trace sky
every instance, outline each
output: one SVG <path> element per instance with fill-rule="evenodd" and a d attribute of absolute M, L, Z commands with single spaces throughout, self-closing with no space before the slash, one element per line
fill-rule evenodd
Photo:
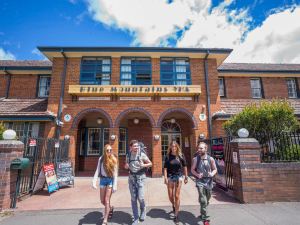
<path fill-rule="evenodd" d="M 250 63 L 300 63 L 300 0 L 160 0 L 28 0 L 0 0 L 0 59 L 29 60 L 45 60 L 44 56 L 37 50 L 36 46 L 150 46 L 173 47 L 224 48 L 233 48 L 232 52 L 225 62 Z"/>

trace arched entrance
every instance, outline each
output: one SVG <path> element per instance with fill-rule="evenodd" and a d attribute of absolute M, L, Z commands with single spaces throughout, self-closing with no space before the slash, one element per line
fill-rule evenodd
<path fill-rule="evenodd" d="M 164 164 L 164 159 L 167 152 L 168 147 L 172 140 L 175 140 L 180 146 L 185 157 L 187 161 L 187 165 L 190 167 L 191 166 L 192 152 L 192 142 L 194 133 L 193 130 L 197 125 L 196 119 L 194 118 L 193 114 L 185 109 L 179 108 L 174 108 L 166 110 L 160 117 L 157 124 L 161 129 L 161 148 L 162 160 Z"/>
<path fill-rule="evenodd" d="M 93 175 L 94 172 L 97 165 L 98 159 L 103 153 L 103 149 L 105 145 L 109 143 L 109 139 L 110 129 L 112 125 L 111 119 L 107 113 L 100 109 L 89 109 L 82 112 L 78 114 L 74 121 L 73 126 L 77 128 L 78 133 L 77 133 L 76 156 L 76 162 L 75 167 L 76 175 Z"/>
<path fill-rule="evenodd" d="M 129 108 L 121 113 L 117 118 L 115 124 L 115 128 L 119 128 L 119 142 L 118 147 L 119 159 L 119 163 L 120 173 L 128 174 L 128 172 L 124 170 L 124 164 L 126 160 L 126 154 L 129 150 L 129 142 L 133 139 L 143 143 L 146 148 L 146 152 L 151 161 L 152 155 L 152 128 L 155 124 L 154 120 L 150 113 L 144 109 L 140 108 Z"/>

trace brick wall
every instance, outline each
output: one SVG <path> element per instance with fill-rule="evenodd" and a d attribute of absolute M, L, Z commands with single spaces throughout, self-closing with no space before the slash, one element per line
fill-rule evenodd
<path fill-rule="evenodd" d="M 213 120 L 212 125 L 213 129 L 212 127 L 212 137 L 217 137 L 226 136 L 226 133 L 222 126 L 225 121 L 219 120 Z"/>
<path fill-rule="evenodd" d="M 25 74 L 27 75 L 12 75 L 11 80 L 10 88 L 9 93 L 9 98 L 36 98 L 37 87 L 38 75 L 29 75 Z"/>
<path fill-rule="evenodd" d="M 1 74 L 0 77 L 0 98 L 3 97 L 5 97 L 6 93 L 7 77 L 6 75 Z"/>

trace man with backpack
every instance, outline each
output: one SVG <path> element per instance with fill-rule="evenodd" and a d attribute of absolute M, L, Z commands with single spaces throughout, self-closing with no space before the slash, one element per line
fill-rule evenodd
<path fill-rule="evenodd" d="M 209 217 L 207 212 L 207 208 L 210 199 L 213 186 L 213 177 L 216 175 L 217 171 L 215 161 L 212 157 L 207 154 L 207 144 L 203 142 L 200 142 L 197 151 L 198 153 L 193 159 L 191 170 L 191 173 L 195 176 L 196 180 L 196 186 L 198 190 L 200 207 L 200 218 L 204 225 L 209 225 Z"/>
<path fill-rule="evenodd" d="M 130 143 L 130 150 L 127 156 L 126 160 L 125 169 L 129 169 L 129 175 L 128 180 L 129 188 L 131 196 L 131 202 L 133 214 L 133 221 L 132 225 L 137 225 L 139 221 L 144 221 L 146 214 L 146 209 L 144 197 L 144 186 L 146 175 L 147 168 L 151 167 L 152 163 L 142 148 L 141 149 L 138 140 L 132 140 Z M 139 201 L 140 207 L 140 216 L 138 210 L 138 206 L 137 201 Z"/>

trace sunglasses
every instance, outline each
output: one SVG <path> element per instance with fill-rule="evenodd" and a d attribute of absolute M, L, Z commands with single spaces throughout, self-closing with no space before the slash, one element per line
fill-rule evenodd
<path fill-rule="evenodd" d="M 112 152 L 112 149 L 107 149 L 106 152 Z"/>

